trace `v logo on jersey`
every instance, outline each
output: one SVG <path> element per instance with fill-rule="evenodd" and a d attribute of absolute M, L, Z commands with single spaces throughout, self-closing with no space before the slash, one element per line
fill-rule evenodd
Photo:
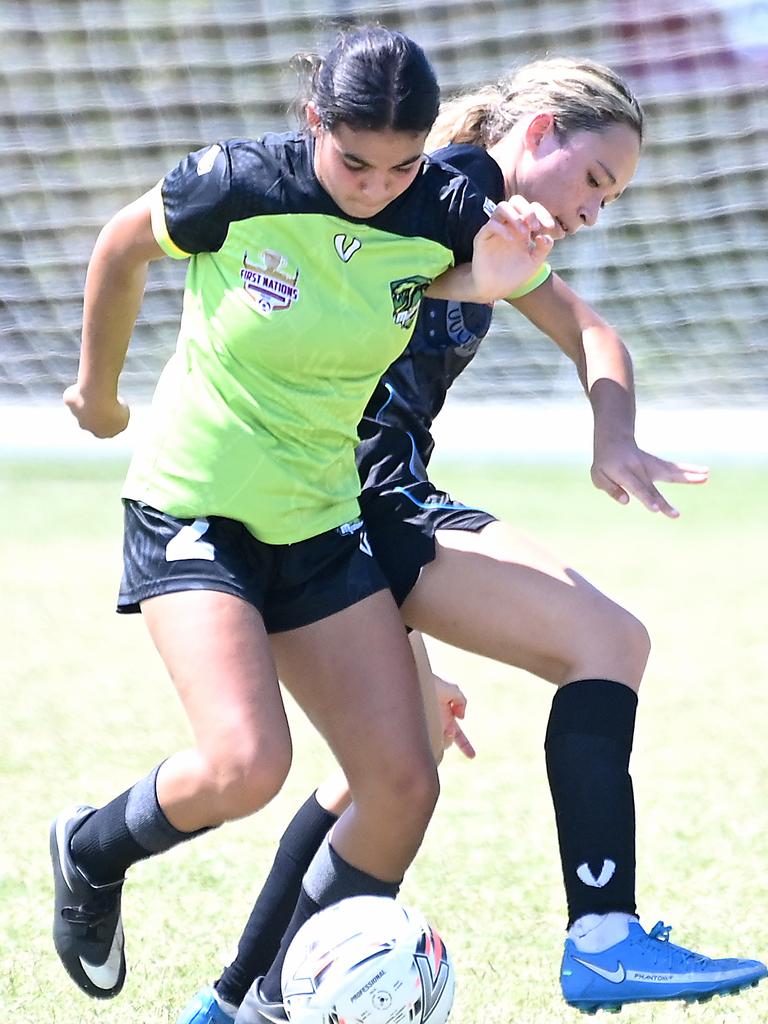
<path fill-rule="evenodd" d="M 573 960 L 594 973 L 608 981 L 617 984 L 622 983 L 626 977 L 626 971 L 622 963 L 618 961 L 616 970 L 610 971 L 590 962 L 574 956 Z"/>
<path fill-rule="evenodd" d="M 615 872 L 616 868 L 616 863 L 609 859 L 604 859 L 599 875 L 595 877 L 588 863 L 584 862 L 575 870 L 578 877 L 585 885 L 596 888 L 601 888 L 608 884 Z"/>
<path fill-rule="evenodd" d="M 352 257 L 362 246 L 360 239 L 353 237 L 351 238 L 345 234 L 341 233 L 334 236 L 334 244 L 336 252 L 339 257 L 343 262 L 347 263 Z"/>

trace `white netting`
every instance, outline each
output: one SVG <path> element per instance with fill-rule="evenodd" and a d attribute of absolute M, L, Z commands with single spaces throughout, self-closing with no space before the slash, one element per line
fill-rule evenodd
<path fill-rule="evenodd" d="M 423 44 L 436 66 L 445 94 L 503 75 L 515 64 L 550 53 L 586 56 L 608 63 L 624 74 L 645 101 L 649 137 L 637 180 L 625 197 L 604 214 L 598 227 L 560 245 L 553 261 L 569 282 L 619 327 L 634 353 L 640 392 L 658 399 L 764 403 L 768 395 L 768 125 L 768 5 L 748 0 L 391 0 L 384 2 L 286 0 L 2 0 L 0 18 L 0 402 L 54 398 L 75 375 L 85 266 L 99 228 L 114 211 L 149 187 L 187 151 L 217 139 L 283 128 L 297 85 L 287 65 L 296 50 L 324 48 L 339 20 L 379 21 L 410 33 Z M 510 309 L 497 314 L 495 335 L 459 388 L 464 395 L 555 399 L 575 392 L 572 368 Z M 183 267 L 163 260 L 154 266 L 124 375 L 123 391 L 135 400 L 147 397 L 176 337 Z"/>

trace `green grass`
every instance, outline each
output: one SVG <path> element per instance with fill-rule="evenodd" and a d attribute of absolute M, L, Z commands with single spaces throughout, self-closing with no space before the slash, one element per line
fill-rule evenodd
<path fill-rule="evenodd" d="M 119 466 L 0 464 L 0 577 L 3 599 L 2 741 L 0 749 L 4 823 L 0 845 L 0 989 L 6 1019 L 41 1024 L 173 1022 L 190 993 L 214 976 L 232 946 L 269 862 L 272 846 L 298 802 L 330 766 L 325 749 L 295 709 L 296 761 L 285 790 L 262 814 L 218 831 L 133 869 L 124 903 L 130 974 L 123 994 L 114 1003 L 89 1002 L 66 978 L 51 948 L 47 828 L 53 813 L 70 801 L 105 802 L 189 738 L 187 725 L 139 618 L 117 617 L 112 610 L 120 571 Z M 635 504 L 623 509 L 592 489 L 584 469 L 486 464 L 470 467 L 442 462 L 437 476 L 458 497 L 482 503 L 532 533 L 646 621 L 655 645 L 643 690 L 633 762 L 638 810 L 638 896 L 645 926 L 662 917 L 675 926 L 672 939 L 712 953 L 768 956 L 768 753 L 765 745 L 767 481 L 764 467 L 717 467 L 705 489 L 669 489 L 684 515 L 675 523 L 650 515 Z M 514 670 L 434 644 L 436 666 L 461 684 L 470 698 L 467 729 L 479 752 L 473 764 L 450 751 L 442 768 L 443 795 L 423 849 L 406 881 L 403 897 L 428 911 L 451 948 L 458 969 L 457 1024 L 551 1024 L 582 1019 L 561 1003 L 556 977 L 563 932 L 563 899 L 553 822 L 543 765 L 542 741 L 551 695 L 545 684 Z M 686 1011 L 688 1022 L 762 1024 L 768 1019 L 768 984 L 753 992 Z M 625 1009 L 627 1020 L 672 1022 L 684 1012 L 674 1005 Z"/>

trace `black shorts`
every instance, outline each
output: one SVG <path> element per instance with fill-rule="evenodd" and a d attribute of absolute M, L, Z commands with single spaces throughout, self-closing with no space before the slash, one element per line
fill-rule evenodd
<path fill-rule="evenodd" d="M 462 530 L 477 532 L 498 519 L 485 510 L 458 502 L 447 492 L 436 488 L 426 475 L 426 469 L 409 434 L 400 429 L 365 421 L 360 427 L 361 437 L 357 458 L 362 486 L 360 504 L 371 547 L 398 604 L 402 604 L 416 583 L 423 567 L 434 560 L 436 552 L 435 534 L 439 530 Z"/>
<path fill-rule="evenodd" d="M 310 624 L 344 609 L 387 587 L 387 581 L 372 554 L 361 520 L 294 544 L 272 545 L 258 540 L 240 522 L 217 516 L 194 519 L 177 518 L 137 501 L 125 500 L 124 569 L 116 610 L 122 613 L 139 612 L 141 601 L 164 594 L 197 589 L 229 593 L 248 601 L 261 612 L 268 632 L 279 632 Z"/>

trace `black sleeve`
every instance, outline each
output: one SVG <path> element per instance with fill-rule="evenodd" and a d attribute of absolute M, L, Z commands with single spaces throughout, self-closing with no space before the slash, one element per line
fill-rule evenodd
<path fill-rule="evenodd" d="M 468 144 L 451 144 L 436 151 L 430 155 L 430 159 L 452 166 L 471 180 L 478 189 L 495 202 L 500 202 L 505 196 L 505 182 L 500 166 L 488 152 L 480 147 Z"/>
<path fill-rule="evenodd" d="M 183 251 L 189 254 L 218 251 L 225 240 L 231 220 L 232 194 L 232 170 L 229 149 L 227 143 L 219 143 L 189 154 L 163 180 L 161 188 L 167 230 L 172 242 Z"/>
<path fill-rule="evenodd" d="M 495 204 L 468 179 L 464 175 L 455 174 L 441 192 L 441 201 L 447 203 L 452 247 L 456 265 L 471 262 L 473 255 L 473 245 L 475 236 L 488 219 L 494 208 Z"/>

